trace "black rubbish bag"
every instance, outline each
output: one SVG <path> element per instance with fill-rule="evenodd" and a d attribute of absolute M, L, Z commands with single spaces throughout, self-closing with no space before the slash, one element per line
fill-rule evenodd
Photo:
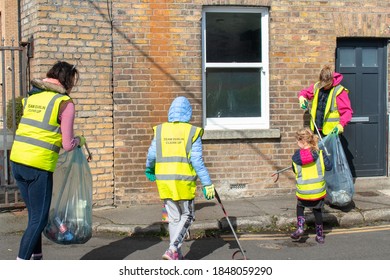
<path fill-rule="evenodd" d="M 322 140 L 319 144 L 319 147 L 329 154 L 328 157 L 332 163 L 333 167 L 331 171 L 325 171 L 325 179 L 327 186 L 327 194 L 326 201 L 331 205 L 342 207 L 346 206 L 351 203 L 354 193 L 354 186 L 353 179 L 345 154 L 340 140 L 338 134 L 330 134 L 325 137 Z"/>
<path fill-rule="evenodd" d="M 53 192 L 51 208 L 49 214 L 48 223 L 43 232 L 48 239 L 56 243 L 65 245 L 70 244 L 82 244 L 88 241 L 92 236 L 92 177 L 89 165 L 83 153 L 81 148 L 78 147 L 71 151 L 60 154 L 56 169 L 53 175 Z"/>

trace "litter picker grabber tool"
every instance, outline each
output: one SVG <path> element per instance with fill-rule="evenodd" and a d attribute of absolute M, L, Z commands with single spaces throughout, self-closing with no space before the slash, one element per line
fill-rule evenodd
<path fill-rule="evenodd" d="M 278 170 L 271 175 L 271 177 L 274 177 L 274 183 L 276 183 L 277 182 L 279 178 L 279 174 L 288 170 L 292 168 L 292 166 L 288 167 L 287 167 L 280 170 Z"/>
<path fill-rule="evenodd" d="M 236 234 L 232 225 L 230 221 L 229 217 L 226 212 L 217 191 L 215 189 L 215 196 L 217 200 L 221 207 L 227 221 L 231 229 L 237 243 L 239 247 L 239 250 L 233 253 L 232 258 L 233 260 L 238 252 L 241 252 L 242 255 L 244 260 L 247 260 L 247 258 L 245 254 L 245 252 L 241 246 L 241 245 Z"/>
<path fill-rule="evenodd" d="M 315 122 L 315 121 L 312 116 L 310 112 L 309 104 L 308 106 L 307 104 L 307 109 L 306 109 L 308 112 L 310 116 L 311 121 L 313 124 L 319 137 L 321 142 L 323 141 L 321 134 L 319 131 L 319 130 Z M 326 146 L 324 146 L 325 152 L 328 157 L 330 155 L 327 150 Z"/>
<path fill-rule="evenodd" d="M 86 149 L 88 154 L 87 160 L 89 163 L 92 159 L 92 154 L 89 149 L 87 143 L 84 144 L 84 145 Z"/>

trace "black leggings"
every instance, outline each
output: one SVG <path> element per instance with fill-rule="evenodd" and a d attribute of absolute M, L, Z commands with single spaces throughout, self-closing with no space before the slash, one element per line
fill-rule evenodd
<path fill-rule="evenodd" d="M 322 209 L 320 208 L 312 208 L 313 213 L 315 218 L 315 224 L 318 225 L 322 225 L 323 221 L 322 214 Z M 297 215 L 297 217 L 302 216 L 304 216 L 304 209 L 306 209 L 302 206 L 297 205 L 296 211 Z"/>

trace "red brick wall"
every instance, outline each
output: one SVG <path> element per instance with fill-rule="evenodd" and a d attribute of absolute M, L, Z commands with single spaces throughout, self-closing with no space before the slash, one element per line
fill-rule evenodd
<path fill-rule="evenodd" d="M 113 203 L 120 205 L 155 203 L 159 201 L 155 184 L 147 181 L 144 174 L 146 155 L 152 136 L 152 126 L 167 120 L 168 107 L 175 96 L 186 95 L 193 105 L 193 124 L 201 126 L 202 121 L 201 64 L 201 14 L 203 5 L 229 5 L 268 6 L 270 10 L 269 56 L 270 60 L 270 129 L 280 129 L 280 138 L 220 140 L 204 140 L 204 159 L 215 184 L 226 198 L 261 196 L 269 194 L 292 194 L 294 187 L 294 177 L 291 172 L 281 173 L 279 182 L 275 184 L 270 176 L 275 170 L 291 165 L 291 155 L 296 147 L 294 132 L 307 122 L 296 98 L 298 91 L 317 79 L 320 68 L 325 64 L 334 65 L 336 37 L 389 37 L 390 15 L 390 3 L 386 1 L 319 1 L 258 1 L 232 0 L 204 1 L 196 0 L 168 1 L 112 0 L 112 24 L 106 1 L 63 1 L 63 6 L 48 4 L 44 1 L 25 0 L 36 5 L 25 6 L 24 37 L 33 34 L 37 42 L 33 64 L 41 75 L 55 59 L 63 58 L 73 62 L 81 53 L 82 57 L 82 80 L 74 95 L 78 111 L 77 125 L 85 134 L 94 152 L 96 161 L 91 164 L 94 176 L 94 201 L 97 206 Z M 111 30 L 113 37 L 113 67 L 111 67 Z M 232 184 L 247 184 L 245 188 L 231 189 Z M 111 69 L 113 76 L 113 88 L 110 87 Z"/>
<path fill-rule="evenodd" d="M 125 57 L 115 57 L 121 61 L 126 61 L 127 68 L 117 69 L 121 75 L 130 81 L 126 85 L 122 82 L 115 92 L 114 97 L 128 98 L 130 104 L 123 105 L 120 119 L 115 117 L 115 123 L 122 123 L 127 132 L 115 133 L 116 137 L 123 144 L 123 148 L 116 146 L 124 157 L 116 158 L 116 165 L 126 165 L 120 173 L 116 172 L 116 185 L 117 203 L 127 204 L 156 201 L 157 195 L 154 184 L 146 181 L 143 173 L 146 153 L 152 136 L 151 126 L 166 120 L 167 110 L 171 101 L 175 96 L 182 95 L 189 97 L 194 107 L 194 124 L 201 125 L 201 62 L 200 25 L 202 5 L 261 5 L 270 6 L 270 86 L 271 128 L 280 129 L 281 139 L 204 140 L 204 159 L 214 182 L 224 195 L 233 198 L 239 196 L 255 196 L 291 192 L 294 187 L 294 175 L 290 172 L 283 173 L 278 183 L 274 184 L 270 175 L 276 170 L 289 166 L 291 156 L 296 146 L 294 138 L 294 132 L 308 121 L 299 108 L 296 96 L 299 90 L 317 79 L 319 70 L 325 64 L 334 65 L 334 53 L 337 37 L 353 36 L 382 37 L 388 36 L 387 25 L 389 18 L 385 11 L 389 11 L 389 4 L 368 4 L 364 1 L 354 1 L 346 3 L 338 1 L 164 1 L 132 2 L 131 6 L 121 3 L 121 12 L 116 25 L 128 36 L 119 36 L 116 41 Z M 231 190 L 231 184 L 247 184 L 245 189 Z"/>

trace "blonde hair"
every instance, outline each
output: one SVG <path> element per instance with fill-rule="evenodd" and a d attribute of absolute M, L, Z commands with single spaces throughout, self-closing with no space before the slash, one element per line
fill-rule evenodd
<path fill-rule="evenodd" d="M 333 72 L 332 68 L 328 65 L 325 65 L 321 70 L 319 76 L 320 88 L 322 87 L 331 86 L 333 82 Z"/>
<path fill-rule="evenodd" d="M 297 131 L 295 136 L 297 141 L 301 141 L 306 143 L 309 144 L 311 150 L 318 151 L 319 149 L 318 145 L 319 137 L 313 133 L 313 132 L 310 128 L 306 127 Z"/>

